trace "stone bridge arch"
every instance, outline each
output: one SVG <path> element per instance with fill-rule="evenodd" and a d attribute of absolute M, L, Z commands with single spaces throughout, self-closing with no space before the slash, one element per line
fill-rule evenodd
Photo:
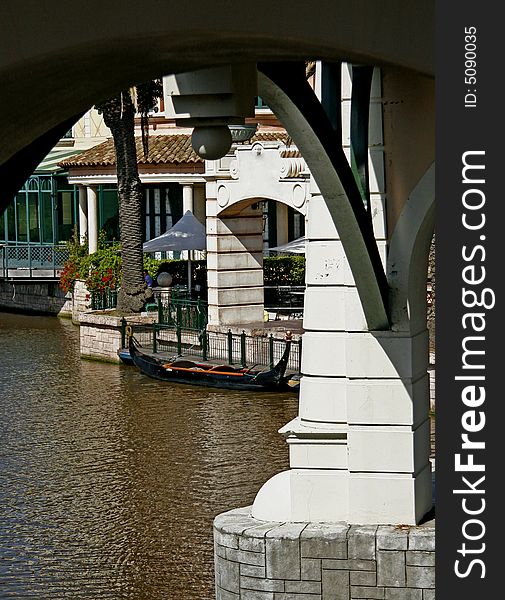
<path fill-rule="evenodd" d="M 49 4 L 14 0 L 5 0 L 0 7 L 0 76 L 3 91 L 0 97 L 0 127 L 3 142 L 0 151 L 0 173 L 3 183 L 2 210 L 33 170 L 79 116 L 94 104 L 135 83 L 167 74 L 232 62 L 256 62 L 260 60 L 303 60 L 309 57 L 333 61 L 346 60 L 367 64 L 395 64 L 414 72 L 434 75 L 434 44 L 425 41 L 434 32 L 434 2 L 388 0 L 379 4 L 365 1 L 327 0 L 318 1 L 317 10 L 304 0 L 280 0 L 273 5 L 265 0 L 256 3 L 253 10 L 247 11 L 239 4 L 231 6 L 227 0 L 217 0 L 211 4 L 202 0 L 193 0 L 184 5 L 156 0 L 104 3 L 98 0 L 90 0 L 83 6 L 57 0 Z"/>
<path fill-rule="evenodd" d="M 399 331 L 407 331 L 414 333 L 426 327 L 426 280 L 430 245 L 433 237 L 435 224 L 435 164 L 433 163 L 410 194 L 399 217 L 390 243 L 387 266 L 387 272 L 390 290 L 390 302 L 392 329 Z"/>

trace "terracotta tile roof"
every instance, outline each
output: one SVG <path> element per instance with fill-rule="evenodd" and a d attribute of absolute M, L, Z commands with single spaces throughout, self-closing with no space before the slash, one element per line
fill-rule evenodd
<path fill-rule="evenodd" d="M 284 158 L 299 158 L 302 156 L 299 150 L 295 148 L 295 149 L 286 148 L 285 150 L 281 151 L 281 157 Z"/>
<path fill-rule="evenodd" d="M 269 141 L 279 141 L 285 144 L 291 143 L 291 139 L 288 133 L 284 131 L 261 131 L 256 133 L 249 141 L 245 142 L 238 142 L 243 145 L 247 144 L 249 145 L 256 142 Z"/>
<path fill-rule="evenodd" d="M 203 159 L 194 152 L 191 145 L 191 136 L 187 134 L 176 134 L 172 135 L 150 135 L 149 140 L 149 155 L 144 159 L 141 137 L 136 137 L 136 146 L 138 161 L 140 165 L 161 164 L 204 163 Z M 115 166 L 115 156 L 113 139 L 111 138 L 104 142 L 58 163 L 62 167 L 74 167 Z M 286 132 L 276 131 L 257 132 L 248 142 L 242 142 L 248 144 L 264 141 L 279 141 L 286 144 L 290 142 L 289 136 Z"/>
<path fill-rule="evenodd" d="M 135 137 L 138 163 L 143 165 L 152 164 L 189 163 L 203 163 L 203 160 L 192 150 L 190 136 L 185 134 L 175 135 L 149 135 L 149 155 L 144 159 L 141 137 Z M 61 162 L 59 166 L 66 167 L 97 166 L 115 166 L 115 156 L 113 138 Z"/>

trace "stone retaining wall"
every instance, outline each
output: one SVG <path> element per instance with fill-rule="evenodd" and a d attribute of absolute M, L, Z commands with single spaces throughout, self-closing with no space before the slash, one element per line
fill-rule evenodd
<path fill-rule="evenodd" d="M 33 312 L 34 313 L 51 314 L 63 316 L 70 316 L 72 307 L 71 300 L 66 298 L 65 293 L 62 291 L 57 282 L 12 282 L 2 281 L 0 284 L 0 309 L 15 310 L 27 313 Z"/>
<path fill-rule="evenodd" d="M 248 507 L 221 514 L 214 520 L 216 600 L 435 600 L 435 535 L 434 520 L 419 526 L 365 526 L 340 523 L 266 523 L 252 518 Z"/>
<path fill-rule="evenodd" d="M 104 312 L 100 313 L 97 312 L 79 313 L 80 335 L 80 353 L 81 357 L 110 362 L 120 363 L 117 352 L 121 347 L 121 325 L 122 317 L 111 315 Z M 125 317 L 127 322 L 133 325 L 138 324 L 149 324 L 156 321 L 156 316 L 136 316 L 131 316 Z"/>
<path fill-rule="evenodd" d="M 80 320 L 80 315 L 90 310 L 91 305 L 90 294 L 83 280 L 75 280 L 72 296 L 72 320 L 75 324 L 79 324 Z"/>

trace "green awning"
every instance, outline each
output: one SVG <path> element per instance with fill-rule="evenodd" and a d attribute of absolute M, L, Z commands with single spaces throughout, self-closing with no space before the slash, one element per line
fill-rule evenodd
<path fill-rule="evenodd" d="M 83 152 L 83 149 L 77 149 L 65 147 L 60 148 L 54 148 L 49 153 L 37 167 L 34 172 L 36 174 L 48 174 L 60 172 L 64 170 L 63 168 L 58 166 L 58 163 L 69 157 Z"/>

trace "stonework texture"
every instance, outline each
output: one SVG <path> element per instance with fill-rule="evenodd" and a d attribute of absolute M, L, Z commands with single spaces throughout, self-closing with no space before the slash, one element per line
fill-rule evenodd
<path fill-rule="evenodd" d="M 79 314 L 80 332 L 80 353 L 81 357 L 109 362 L 119 363 L 120 361 L 117 351 L 121 348 L 121 317 L 109 315 L 97 312 L 85 312 Z M 157 317 L 129 316 L 126 319 L 127 323 L 135 326 L 135 324 L 149 324 L 155 321 Z"/>
<path fill-rule="evenodd" d="M 430 521 L 420 526 L 349 525 L 344 523 L 267 523 L 250 517 L 250 506 L 218 515 L 214 522 L 216 600 L 435 600 L 435 521 Z"/>
<path fill-rule="evenodd" d="M 75 280 L 74 287 L 72 294 L 72 321 L 76 324 L 78 324 L 80 319 L 80 314 L 89 310 L 91 305 L 90 294 L 83 280 Z"/>
<path fill-rule="evenodd" d="M 26 282 L 19 283 L 2 281 L 0 284 L 0 309 L 15 310 L 28 313 L 30 312 L 48 314 L 53 314 L 63 316 L 70 316 L 71 308 L 71 301 L 65 297 L 64 293 L 59 287 L 57 282 L 38 283 Z"/>

